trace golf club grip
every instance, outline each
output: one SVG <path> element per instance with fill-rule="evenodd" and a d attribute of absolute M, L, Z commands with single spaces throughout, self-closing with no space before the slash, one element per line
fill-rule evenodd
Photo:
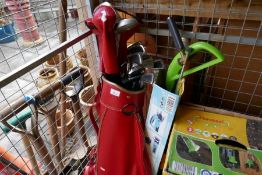
<path fill-rule="evenodd" d="M 175 44 L 175 47 L 180 50 L 184 50 L 185 48 L 185 47 L 183 43 L 179 32 L 175 21 L 172 17 L 168 17 L 167 19 L 167 23 L 172 36 Z"/>

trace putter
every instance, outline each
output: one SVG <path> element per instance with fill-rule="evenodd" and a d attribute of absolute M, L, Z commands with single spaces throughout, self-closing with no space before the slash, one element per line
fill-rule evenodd
<path fill-rule="evenodd" d="M 85 125 L 82 114 L 80 106 L 79 95 L 80 91 L 83 89 L 84 85 L 84 77 L 82 73 L 73 83 L 73 85 L 69 86 L 66 87 L 65 90 L 66 95 L 71 98 L 73 106 L 73 110 L 75 114 L 76 118 L 75 124 L 76 123 L 77 123 L 80 134 L 80 136 L 83 142 L 88 149 L 90 148 L 86 134 Z"/>
<path fill-rule="evenodd" d="M 30 162 L 33 167 L 34 171 L 37 175 L 40 174 L 40 170 L 37 163 L 34 152 L 29 139 L 27 135 L 25 134 L 20 133 L 20 136 L 21 134 L 23 144 L 26 150 L 25 150 L 29 158 Z M 20 113 L 19 114 L 19 115 L 13 117 L 6 121 L 9 123 L 9 124 L 22 130 L 27 130 L 26 125 L 26 120 L 30 118 L 32 115 L 31 110 L 27 110 Z M 0 127 L 3 131 L 6 135 L 7 134 L 11 131 L 16 132 L 4 125 L 5 124 L 0 123 Z"/>

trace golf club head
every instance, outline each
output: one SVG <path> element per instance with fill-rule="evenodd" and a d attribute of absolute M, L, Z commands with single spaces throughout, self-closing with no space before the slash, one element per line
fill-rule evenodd
<path fill-rule="evenodd" d="M 143 62 L 142 66 L 147 69 L 160 70 L 165 69 L 165 64 L 164 66 L 163 60 L 155 60 L 151 59 L 153 60 L 149 59 L 151 60 L 145 61 Z"/>
<path fill-rule="evenodd" d="M 127 49 L 127 54 L 130 55 L 138 53 L 143 53 L 144 54 L 145 53 L 145 49 L 141 42 L 138 42 L 134 43 L 128 46 Z"/>
<path fill-rule="evenodd" d="M 127 77 L 121 81 L 124 83 L 125 84 L 129 82 L 140 80 L 140 79 L 142 75 L 137 75 L 132 77 Z"/>
<path fill-rule="evenodd" d="M 134 63 L 128 72 L 128 77 L 134 77 L 138 75 L 142 76 L 140 75 L 144 74 L 145 70 L 145 68 L 138 65 Z"/>
<path fill-rule="evenodd" d="M 143 74 L 141 77 L 141 81 L 148 84 L 153 84 L 155 80 L 155 77 L 153 73 L 145 73 L 147 74 Z"/>
<path fill-rule="evenodd" d="M 141 55 L 141 53 L 134 53 L 136 54 L 128 55 L 127 58 L 129 63 L 131 64 L 135 63 L 139 65 L 141 65 L 143 63 L 143 59 Z"/>
<path fill-rule="evenodd" d="M 128 31 L 132 29 L 138 25 L 138 21 L 134 18 L 131 18 L 127 19 L 123 19 L 119 21 L 116 27 L 116 32 L 119 33 L 120 33 Z"/>
<path fill-rule="evenodd" d="M 153 69 L 165 69 L 165 66 L 163 60 L 156 60 L 154 61 L 154 65 Z"/>

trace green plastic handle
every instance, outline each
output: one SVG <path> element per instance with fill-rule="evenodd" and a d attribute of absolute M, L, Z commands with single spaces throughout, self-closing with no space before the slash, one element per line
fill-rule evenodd
<path fill-rule="evenodd" d="M 9 124 L 14 126 L 17 127 L 24 129 L 26 129 L 26 123 L 25 125 L 26 120 L 32 116 L 32 113 L 30 109 L 26 110 L 21 112 L 17 115 L 13 117 L 6 121 L 9 123 Z M 0 127 L 3 131 L 6 134 L 10 132 L 11 130 L 2 123 L 0 123 Z"/>
<path fill-rule="evenodd" d="M 206 51 L 210 53 L 216 57 L 215 59 L 207 62 L 195 67 L 185 71 L 183 74 L 183 77 L 204 69 L 208 67 L 212 66 L 221 62 L 224 60 L 224 56 L 222 54 L 218 49 L 211 45 L 205 42 L 197 42 L 190 45 L 189 48 L 191 48 L 191 52 L 190 52 L 189 56 L 191 56 L 198 52 L 202 50 Z M 181 53 L 178 53 L 174 58 L 169 66 L 167 71 L 166 82 L 166 86 L 167 90 L 171 91 L 174 88 L 175 82 L 176 84 L 175 80 L 179 79 L 182 66 L 179 62 L 180 58 L 181 60 Z"/>

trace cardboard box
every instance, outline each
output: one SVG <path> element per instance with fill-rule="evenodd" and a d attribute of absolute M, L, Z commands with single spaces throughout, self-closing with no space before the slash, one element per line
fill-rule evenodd
<path fill-rule="evenodd" d="M 212 108 L 200 107 L 189 107 L 183 106 L 178 108 L 176 115 L 175 122 L 170 137 L 166 159 L 163 172 L 163 175 L 179 174 L 188 175 L 238 175 L 242 174 L 255 175 L 262 175 L 262 120 L 255 118 Z"/>

